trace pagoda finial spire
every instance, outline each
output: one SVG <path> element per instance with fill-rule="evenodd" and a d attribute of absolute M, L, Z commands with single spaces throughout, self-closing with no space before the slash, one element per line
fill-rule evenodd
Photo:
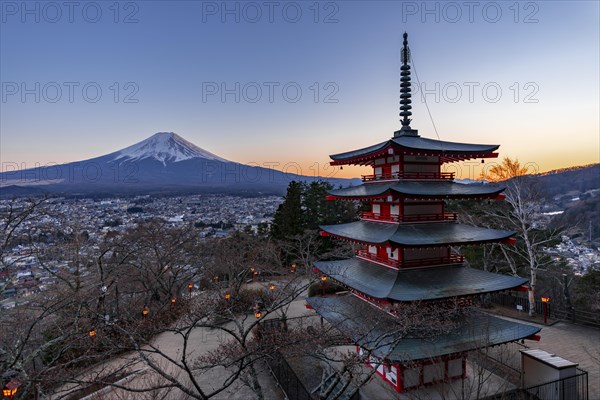
<path fill-rule="evenodd" d="M 394 136 L 409 135 L 417 136 L 417 131 L 410 128 L 411 119 L 409 118 L 412 114 L 411 110 L 412 108 L 411 92 L 410 61 L 410 50 L 408 46 L 408 35 L 405 31 L 403 35 L 403 47 L 401 53 L 401 68 L 400 103 L 400 112 L 399 114 L 402 119 L 400 121 L 402 125 L 401 130 L 395 132 Z"/>

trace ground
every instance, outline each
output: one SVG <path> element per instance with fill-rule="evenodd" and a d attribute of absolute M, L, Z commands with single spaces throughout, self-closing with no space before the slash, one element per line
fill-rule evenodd
<path fill-rule="evenodd" d="M 540 342 L 530 341 L 525 342 L 531 348 L 538 348 L 552 353 L 571 361 L 578 363 L 580 368 L 588 372 L 589 392 L 589 400 L 600 399 L 600 330 L 564 322 L 557 322 L 552 325 L 545 325 L 539 321 L 529 323 L 542 327 Z M 198 327 L 191 336 L 192 353 L 198 354 L 217 348 L 222 338 L 216 331 Z M 364 399 L 399 398 L 415 398 L 416 393 L 399 397 L 392 389 L 375 377 L 369 387 L 361 390 Z M 261 382 L 264 387 L 266 399 L 283 400 L 285 396 L 267 369 L 261 366 Z M 165 333 L 155 337 L 155 343 L 164 351 L 173 356 L 181 350 L 181 339 L 170 333 Z M 241 385 L 233 385 L 230 389 L 220 394 L 217 398 L 222 399 L 245 399 L 252 398 L 251 393 L 248 388 Z M 300 298 L 293 303 L 288 312 L 288 318 L 313 315 L 314 311 L 306 309 L 304 299 Z M 450 398 L 447 392 L 460 392 L 457 387 L 452 388 L 447 385 L 442 389 L 432 388 L 421 393 L 420 398 L 437 398 L 436 393 L 445 392 L 445 398 Z M 102 399 L 124 399 L 118 391 L 107 388 L 102 394 Z M 210 385 L 219 379 L 218 370 L 206 375 L 202 383 Z M 488 384 L 509 389 L 509 385 L 504 385 L 495 377 L 491 376 Z M 133 382 L 142 379 L 143 373 L 139 377 L 133 378 Z M 179 399 L 180 397 L 172 395 L 165 398 Z M 471 370 L 470 377 L 478 375 Z M 110 362 L 119 363 L 118 358 Z M 314 378 L 308 384 L 314 385 Z M 314 389 L 307 386 L 308 391 Z M 468 368 L 478 368 L 472 365 Z M 142 398 L 134 396 L 128 398 Z M 503 311 L 497 309 L 491 311 Z"/>

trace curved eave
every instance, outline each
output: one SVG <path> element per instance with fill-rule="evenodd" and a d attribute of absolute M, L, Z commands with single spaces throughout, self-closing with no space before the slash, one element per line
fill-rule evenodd
<path fill-rule="evenodd" d="M 515 235 L 515 231 L 498 230 L 478 227 L 450 222 L 443 222 L 412 224 L 392 224 L 364 221 L 358 221 L 350 223 L 337 225 L 319 226 L 326 236 L 330 236 L 361 243 L 380 245 L 389 244 L 401 247 L 429 247 L 453 245 L 469 245 L 498 242 L 508 239 Z"/>
<path fill-rule="evenodd" d="M 331 155 L 329 156 L 333 160 L 330 165 L 368 164 L 376 157 L 386 154 L 388 149 L 390 146 L 390 140 L 378 144 L 363 148 L 347 152 Z"/>
<path fill-rule="evenodd" d="M 396 182 L 376 183 L 332 190 L 327 193 L 336 199 L 351 200 L 382 198 L 391 195 L 398 197 L 416 199 L 489 199 L 497 196 L 506 188 L 501 186 L 483 185 L 470 185 L 453 182 L 413 182 Z"/>
<path fill-rule="evenodd" d="M 452 265 L 395 270 L 382 267 L 360 259 L 355 258 L 346 260 L 314 262 L 314 266 L 321 272 L 345 285 L 374 298 L 403 302 L 435 300 L 475 295 L 511 289 L 525 284 L 527 279 L 488 272 L 461 265 Z"/>
<path fill-rule="evenodd" d="M 449 157 L 469 156 L 473 157 L 486 156 L 492 156 L 493 152 L 499 148 L 499 145 L 491 144 L 475 144 L 443 141 L 425 138 L 417 136 L 401 136 L 390 139 L 394 144 L 400 147 L 404 151 L 443 155 Z"/>
<path fill-rule="evenodd" d="M 434 359 L 441 356 L 466 352 L 482 348 L 525 339 L 539 332 L 541 328 L 512 321 L 479 312 L 473 312 L 463 318 L 458 327 L 441 334 L 429 337 L 415 336 L 407 336 L 404 322 L 395 318 L 351 295 L 331 297 L 312 297 L 307 299 L 307 303 L 326 320 L 340 331 L 348 334 L 353 341 L 379 358 L 384 358 L 392 362 L 405 362 Z M 398 323 L 402 324 L 403 329 L 399 329 Z"/>
<path fill-rule="evenodd" d="M 398 136 L 384 142 L 371 146 L 347 152 L 331 155 L 331 165 L 367 165 L 372 164 L 375 159 L 385 155 L 400 155 L 398 154 L 421 156 L 440 156 L 441 163 L 461 161 L 477 158 L 497 158 L 499 154 L 493 152 L 499 148 L 499 145 L 481 144 L 475 144 L 452 142 L 423 138 L 419 136 Z"/>

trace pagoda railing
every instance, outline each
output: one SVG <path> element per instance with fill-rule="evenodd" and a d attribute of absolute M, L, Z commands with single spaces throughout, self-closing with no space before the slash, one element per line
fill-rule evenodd
<path fill-rule="evenodd" d="M 380 221 L 389 222 L 409 222 L 414 223 L 423 222 L 446 221 L 456 221 L 458 217 L 458 213 L 443 213 L 427 214 L 405 215 L 401 216 L 392 214 L 384 215 L 379 213 L 367 212 L 362 212 L 360 215 L 361 219 L 368 220 Z"/>
<path fill-rule="evenodd" d="M 396 268 L 412 268 L 435 265 L 456 264 L 460 264 L 464 262 L 464 257 L 457 254 L 453 254 L 448 257 L 427 258 L 423 259 L 401 261 L 392 259 L 388 257 L 382 257 L 376 254 L 371 253 L 365 249 L 361 249 L 356 251 L 357 258 L 384 264 Z"/>
<path fill-rule="evenodd" d="M 376 181 L 387 180 L 408 179 L 423 180 L 427 179 L 436 180 L 453 180 L 455 175 L 454 172 L 394 172 L 396 173 L 381 174 L 361 175 L 363 182 Z"/>
<path fill-rule="evenodd" d="M 458 217 L 458 213 L 449 212 L 451 213 L 420 214 L 412 215 L 404 215 L 402 218 L 402 222 L 420 222 L 443 221 L 456 221 Z"/>
<path fill-rule="evenodd" d="M 399 268 L 401 263 L 397 260 L 392 259 L 388 257 L 383 257 L 370 253 L 368 250 L 363 249 L 355 251 L 357 257 L 368 261 L 372 261 L 385 264 L 392 267 Z"/>
<path fill-rule="evenodd" d="M 406 260 L 401 262 L 401 267 L 406 268 L 414 268 L 419 267 L 436 265 L 455 264 L 459 264 L 464 262 L 464 256 L 456 254 L 452 254 L 451 256 L 445 257 L 430 258 L 410 260 Z"/>
<path fill-rule="evenodd" d="M 383 215 L 379 213 L 367 212 L 361 212 L 360 215 L 361 219 L 370 220 L 382 221 L 391 222 L 401 222 L 400 216 L 396 214 L 397 215 L 391 214 Z"/>

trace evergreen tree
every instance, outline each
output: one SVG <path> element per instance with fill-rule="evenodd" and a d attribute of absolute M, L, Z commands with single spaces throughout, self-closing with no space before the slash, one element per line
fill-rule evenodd
<path fill-rule="evenodd" d="M 318 181 L 306 186 L 303 201 L 303 207 L 306 218 L 307 229 L 317 229 L 321 225 L 331 225 L 350 222 L 357 219 L 357 210 L 355 202 L 347 201 L 328 201 L 326 198 L 329 191 L 333 189 L 332 184 L 322 181 Z"/>
<path fill-rule="evenodd" d="M 284 198 L 284 202 L 280 205 L 275 213 L 271 228 L 271 236 L 276 239 L 284 240 L 293 236 L 301 234 L 305 228 L 302 206 L 302 201 L 303 183 L 292 181 L 288 186 L 286 195 Z"/>
<path fill-rule="evenodd" d="M 310 230 L 316 230 L 322 223 L 324 218 L 323 217 L 325 212 L 327 191 L 330 187 L 327 183 L 318 181 L 316 181 L 304 186 L 303 209 L 305 214 L 306 228 Z"/>

